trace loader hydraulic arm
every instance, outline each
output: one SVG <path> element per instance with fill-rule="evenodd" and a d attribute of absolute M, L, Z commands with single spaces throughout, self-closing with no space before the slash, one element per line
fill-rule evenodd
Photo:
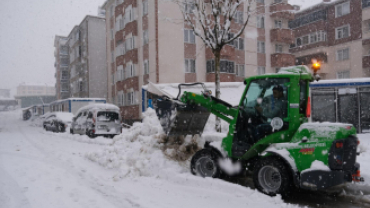
<path fill-rule="evenodd" d="M 226 102 L 204 93 L 202 95 L 190 92 L 184 92 L 180 99 L 183 103 L 199 105 L 206 108 L 207 109 L 213 114 L 229 123 L 231 123 L 234 118 L 238 115 L 238 110 Z"/>

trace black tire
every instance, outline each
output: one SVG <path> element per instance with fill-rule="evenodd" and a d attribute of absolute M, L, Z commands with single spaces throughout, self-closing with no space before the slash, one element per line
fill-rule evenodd
<path fill-rule="evenodd" d="M 220 159 L 220 156 L 208 149 L 203 149 L 197 152 L 196 152 L 191 161 L 191 173 L 194 175 L 198 175 L 202 177 L 205 177 L 220 178 L 221 174 L 221 172 L 220 168 L 218 164 L 218 159 Z"/>
<path fill-rule="evenodd" d="M 57 132 L 65 132 L 65 129 L 64 124 L 58 124 L 57 127 Z"/>
<path fill-rule="evenodd" d="M 256 188 L 261 192 L 271 196 L 275 196 L 276 194 L 280 194 L 283 196 L 287 196 L 291 195 L 294 185 L 292 179 L 291 172 L 288 166 L 280 159 L 276 157 L 266 157 L 268 158 L 263 158 L 256 162 L 254 169 L 253 176 L 253 181 Z"/>
<path fill-rule="evenodd" d="M 98 136 L 92 132 L 92 130 L 88 131 L 86 132 L 88 133 L 86 133 L 89 138 L 95 138 Z"/>
<path fill-rule="evenodd" d="M 70 134 L 74 134 L 72 127 L 71 125 L 70 130 Z"/>

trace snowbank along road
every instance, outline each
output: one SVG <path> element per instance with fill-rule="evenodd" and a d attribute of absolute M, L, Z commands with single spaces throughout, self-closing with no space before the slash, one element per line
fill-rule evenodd
<path fill-rule="evenodd" d="M 309 192 L 299 193 L 294 198 L 282 200 L 280 196 L 270 197 L 256 191 L 243 180 L 236 180 L 232 183 L 216 179 L 196 177 L 190 174 L 189 164 L 187 160 L 180 162 L 173 159 L 176 151 L 185 147 L 169 148 L 164 149 L 160 141 L 164 139 L 154 111 L 147 111 L 143 123 L 137 123 L 130 129 L 112 139 L 101 138 L 90 139 L 86 136 L 74 135 L 67 133 L 54 133 L 46 132 L 42 128 L 21 120 L 19 111 L 0 112 L 0 208 L 6 208 L 31 207 L 36 208 L 95 207 L 99 208 L 120 207 L 148 207 L 153 208 L 210 207 L 362 207 L 370 206 L 370 188 L 369 184 L 370 176 L 370 135 L 360 135 L 362 154 L 357 158 L 361 165 L 361 172 L 366 181 L 364 184 L 348 184 L 338 196 L 334 196 Z M 222 138 L 206 128 L 205 137 Z M 184 144 L 191 143 L 192 138 L 185 138 Z"/>

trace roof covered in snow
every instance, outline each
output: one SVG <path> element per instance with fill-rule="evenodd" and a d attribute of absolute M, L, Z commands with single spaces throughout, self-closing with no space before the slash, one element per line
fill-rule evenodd
<path fill-rule="evenodd" d="M 116 105 L 110 104 L 90 104 L 81 108 L 77 111 L 76 115 L 82 111 L 89 110 L 112 110 L 119 111 L 119 109 Z"/>
<path fill-rule="evenodd" d="M 356 78 L 354 79 L 341 79 L 327 80 L 323 80 L 317 81 L 310 83 L 310 87 L 332 87 L 351 86 L 360 86 L 369 85 L 370 87 L 370 78 Z"/>

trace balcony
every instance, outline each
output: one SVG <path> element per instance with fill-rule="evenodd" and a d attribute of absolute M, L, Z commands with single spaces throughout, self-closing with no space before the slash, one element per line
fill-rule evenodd
<path fill-rule="evenodd" d="M 363 63 L 363 68 L 369 68 L 370 66 L 370 55 L 366 55 L 368 56 L 363 56 L 362 65 Z"/>
<path fill-rule="evenodd" d="M 294 8 L 292 5 L 285 3 L 277 3 L 279 4 L 274 4 L 270 5 L 270 9 L 271 17 L 274 18 L 285 19 L 292 20 L 294 19 L 294 15 L 293 10 L 294 12 Z"/>
<path fill-rule="evenodd" d="M 291 54 L 277 53 L 273 54 L 271 54 L 271 67 L 281 67 L 294 66 L 295 64 L 295 56 Z"/>
<path fill-rule="evenodd" d="M 282 29 L 276 28 L 278 29 L 272 29 L 270 32 L 270 36 L 271 42 L 276 42 L 289 44 L 293 44 L 295 42 L 294 33 L 293 35 L 293 30 L 289 29 Z"/>

